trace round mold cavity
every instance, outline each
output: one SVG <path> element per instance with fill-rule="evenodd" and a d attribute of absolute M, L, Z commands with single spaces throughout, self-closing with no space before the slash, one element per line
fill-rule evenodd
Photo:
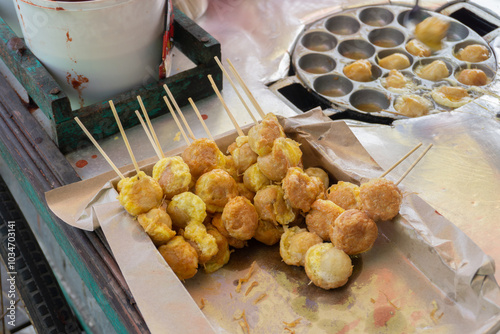
<path fill-rule="evenodd" d="M 381 27 L 385 26 L 389 24 L 393 21 L 394 17 L 393 13 L 387 9 L 378 7 L 370 7 L 372 8 L 367 8 L 361 11 L 359 15 L 360 20 L 364 23 L 371 26 Z"/>
<path fill-rule="evenodd" d="M 487 85 L 491 83 L 495 76 L 495 72 L 487 66 L 480 64 L 468 64 L 466 65 L 462 65 L 457 67 L 454 72 L 454 76 L 457 80 L 459 83 L 468 87 L 471 85 L 466 85 L 459 81 L 458 81 L 458 77 L 461 72 L 462 71 L 468 69 L 475 69 L 482 70 L 486 75 L 487 79 L 488 79 L 486 84 L 480 86 L 484 86 Z"/>
<path fill-rule="evenodd" d="M 407 10 L 400 13 L 397 18 L 398 23 L 402 26 L 406 28 L 408 28 L 410 24 L 407 24 L 410 22 L 406 22 L 406 18 L 410 10 Z M 422 21 L 428 17 L 432 16 L 426 12 L 423 12 L 422 15 L 421 19 L 417 22 L 417 24 Z"/>
<path fill-rule="evenodd" d="M 381 29 L 377 29 L 373 30 L 368 34 L 368 38 L 371 43 L 377 46 L 385 48 L 392 48 L 397 46 L 403 43 L 405 39 L 404 34 L 398 30 L 391 28 L 383 28 Z"/>
<path fill-rule="evenodd" d="M 480 45 L 486 47 L 486 48 L 488 51 L 489 55 L 488 59 L 491 58 L 492 54 L 492 53 L 489 47 L 482 42 L 481 42 L 474 40 L 469 40 L 456 44 L 453 48 L 453 55 L 458 59 L 462 61 L 465 61 L 457 57 L 458 52 L 468 46 L 473 45 Z"/>
<path fill-rule="evenodd" d="M 351 81 L 346 78 L 342 76 L 336 75 L 326 75 L 317 78 L 313 84 L 314 90 L 320 94 L 331 97 L 341 97 L 346 95 L 350 93 L 353 89 L 353 85 Z"/>
<path fill-rule="evenodd" d="M 424 80 L 433 81 L 437 81 L 444 80 L 445 78 L 437 80 L 431 80 L 423 78 L 418 75 L 417 70 L 421 67 L 426 66 L 430 64 L 435 61 L 440 60 L 444 62 L 448 70 L 449 74 L 448 78 L 453 72 L 453 68 L 451 64 L 449 64 L 448 60 L 444 58 L 425 58 L 427 59 L 422 59 L 416 62 L 413 67 L 413 71 L 418 78 Z"/>
<path fill-rule="evenodd" d="M 338 47 L 338 50 L 341 55 L 348 58 L 356 60 L 370 58 L 375 52 L 375 48 L 369 43 L 364 40 L 358 39 L 350 39 L 352 40 L 347 40 L 340 43 Z"/>
<path fill-rule="evenodd" d="M 371 76 L 370 80 L 366 81 L 359 81 L 346 75 L 345 71 L 344 73 L 344 75 L 348 78 L 354 81 L 359 82 L 369 82 L 377 80 L 378 78 L 382 76 L 382 71 L 379 67 L 375 65 L 370 62 L 371 66 Z M 350 65 L 349 63 L 347 66 Z M 345 66 L 344 69 L 345 70 Z"/>
<path fill-rule="evenodd" d="M 308 33 L 302 37 L 301 41 L 303 46 L 310 50 L 320 52 L 324 52 L 329 51 L 335 48 L 337 44 L 337 39 L 332 35 L 325 32 L 316 31 Z"/>
<path fill-rule="evenodd" d="M 410 62 L 410 66 L 406 67 L 407 68 L 411 66 L 412 63 L 413 65 L 413 56 L 409 54 L 406 50 L 400 49 L 386 49 L 388 50 L 383 50 L 378 53 L 376 57 L 377 63 L 378 64 L 380 59 L 382 59 L 393 54 L 398 53 L 404 54 L 409 60 Z"/>
<path fill-rule="evenodd" d="M 301 69 L 309 73 L 316 74 L 325 74 L 331 71 L 335 68 L 336 64 L 334 60 L 330 57 L 322 54 L 315 54 L 311 53 L 303 56 L 299 59 L 298 64 Z"/>
<path fill-rule="evenodd" d="M 409 82 L 414 86 L 418 86 L 420 83 L 419 79 L 410 71 L 408 70 L 400 70 L 399 72 L 405 76 L 407 80 L 407 82 Z M 385 89 L 391 91 L 391 88 L 387 88 L 383 83 L 382 81 L 386 79 L 389 76 L 390 72 L 387 72 L 381 76 L 381 83 L 384 88 Z M 405 87 L 401 89 L 407 89 L 407 87 Z"/>
<path fill-rule="evenodd" d="M 463 40 L 468 37 L 469 33 L 469 30 L 463 25 L 459 23 L 452 21 L 451 20 L 450 24 L 446 37 L 446 41 L 455 42 Z"/>
<path fill-rule="evenodd" d="M 379 112 L 390 107 L 390 100 L 386 95 L 379 91 L 370 89 L 363 89 L 355 92 L 350 96 L 350 104 L 357 109 L 368 113 L 375 112 Z"/>
<path fill-rule="evenodd" d="M 360 28 L 360 23 L 354 18 L 350 16 L 340 15 L 331 18 L 326 21 L 325 26 L 327 30 L 335 34 L 342 35 L 350 35 L 356 33 Z"/>

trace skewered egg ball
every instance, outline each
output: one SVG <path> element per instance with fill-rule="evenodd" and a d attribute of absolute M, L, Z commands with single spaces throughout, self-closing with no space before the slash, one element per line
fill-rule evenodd
<path fill-rule="evenodd" d="M 241 248 L 245 247 L 246 243 L 246 241 L 237 239 L 229 235 L 228 231 L 226 229 L 222 220 L 222 213 L 218 213 L 213 216 L 211 223 L 226 239 L 231 247 L 237 248 Z"/>
<path fill-rule="evenodd" d="M 417 117 L 422 116 L 428 114 L 433 105 L 431 101 L 421 96 L 413 94 L 405 94 L 397 97 L 395 102 L 394 107 L 398 113 L 402 114 L 409 117 Z"/>
<path fill-rule="evenodd" d="M 422 42 L 428 46 L 432 49 L 437 50 L 441 49 L 441 41 L 446 37 L 450 24 L 450 23 L 439 18 L 440 17 L 431 16 L 416 25 L 415 30 L 415 37 Z"/>
<path fill-rule="evenodd" d="M 221 169 L 214 169 L 204 174 L 196 181 L 195 192 L 206 204 L 207 211 L 212 213 L 217 212 L 221 212 L 230 199 L 236 197 L 238 194 L 238 187 L 235 179 L 225 171 Z"/>
<path fill-rule="evenodd" d="M 280 185 L 270 185 L 258 191 L 254 198 L 254 204 L 260 219 L 272 222 L 275 224 L 287 225 L 296 219 L 296 213 L 284 197 L 284 192 Z"/>
<path fill-rule="evenodd" d="M 181 280 L 189 279 L 197 273 L 198 263 L 198 256 L 196 250 L 181 236 L 175 236 L 166 244 L 159 247 L 158 250 L 169 266 L 177 276 Z"/>
<path fill-rule="evenodd" d="M 284 262 L 289 265 L 304 266 L 305 260 L 305 255 L 309 248 L 314 245 L 323 243 L 323 239 L 316 234 L 295 226 L 296 227 L 287 228 L 281 237 L 280 242 L 280 254 Z"/>
<path fill-rule="evenodd" d="M 283 227 L 277 225 L 272 222 L 259 219 L 258 226 L 256 230 L 254 235 L 254 239 L 269 246 L 273 245 L 280 241 L 281 236 L 283 233 Z"/>
<path fill-rule="evenodd" d="M 212 226 L 207 226 L 207 232 L 215 238 L 218 250 L 217 254 L 210 259 L 209 261 L 204 264 L 204 269 L 206 273 L 212 273 L 223 267 L 223 266 L 229 262 L 230 257 L 230 253 L 229 245 L 227 240 L 216 228 Z"/>
<path fill-rule="evenodd" d="M 256 210 L 252 203 L 247 198 L 240 196 L 238 196 L 231 199 L 224 208 L 221 218 L 225 228 L 231 237 L 241 240 L 248 240 L 253 237 L 258 226 L 258 222 L 259 218 Z"/>
<path fill-rule="evenodd" d="M 457 59 L 468 62 L 480 62 L 488 59 L 490 56 L 488 48 L 482 45 L 478 44 L 471 44 L 462 49 L 460 49 L 456 56 Z"/>
<path fill-rule="evenodd" d="M 472 101 L 472 97 L 469 94 L 465 88 L 461 87 L 444 86 L 440 86 L 432 90 L 431 95 L 434 100 L 438 103 L 444 106 L 452 108 L 457 108 L 462 106 L 471 101 Z"/>
<path fill-rule="evenodd" d="M 354 209 L 361 209 L 361 205 L 359 195 L 360 190 L 358 186 L 354 184 L 349 182 L 339 181 L 338 183 L 331 186 L 327 191 L 327 199 L 331 201 L 339 206 L 345 210 Z"/>
<path fill-rule="evenodd" d="M 424 79 L 432 81 L 437 81 L 445 78 L 449 76 L 450 74 L 449 70 L 444 61 L 440 60 L 436 60 L 431 63 L 427 65 L 417 67 L 416 71 L 415 71 L 418 76 Z"/>
<path fill-rule="evenodd" d="M 348 210 L 339 215 L 333 224 L 329 227 L 329 233 L 330 239 L 334 246 L 349 255 L 354 255 L 370 250 L 378 236 L 378 229 L 376 223 L 363 211 L 352 209 L 353 210 Z"/>
<path fill-rule="evenodd" d="M 241 182 L 237 184 L 238 188 L 238 194 L 241 196 L 245 197 L 251 201 L 255 200 L 254 199 L 255 193 L 247 188 L 244 183 Z"/>
<path fill-rule="evenodd" d="M 361 59 L 354 62 L 344 67 L 343 72 L 349 79 L 361 82 L 368 82 L 372 80 L 372 72 L 371 70 L 372 66 L 369 61 L 365 59 Z"/>
<path fill-rule="evenodd" d="M 422 42 L 416 39 L 412 39 L 407 43 L 405 47 L 407 51 L 411 54 L 415 56 L 422 57 L 429 57 L 431 54 L 432 50 L 426 45 Z"/>
<path fill-rule="evenodd" d="M 399 188 L 391 181 L 384 178 L 375 178 L 361 185 L 360 190 L 360 196 L 362 207 L 375 222 L 390 220 L 398 214 L 402 201 L 402 194 Z"/>
<path fill-rule="evenodd" d="M 352 273 L 352 263 L 350 257 L 343 251 L 335 248 L 331 243 L 322 243 L 311 246 L 307 251 L 304 265 L 307 276 L 315 285 L 324 289 L 332 289 L 345 285 Z"/>
<path fill-rule="evenodd" d="M 387 56 L 383 58 L 379 59 L 379 65 L 384 68 L 390 70 L 401 70 L 409 67 L 411 63 L 410 62 L 409 58 L 404 54 L 400 53 L 394 53 L 392 54 Z"/>
<path fill-rule="evenodd" d="M 178 194 L 188 191 L 191 183 L 191 176 L 189 166 L 178 156 L 163 158 L 154 165 L 152 173 L 153 178 L 158 182 L 162 189 L 165 197 L 169 199 Z"/>
<path fill-rule="evenodd" d="M 290 167 L 296 167 L 302 165 L 302 152 L 300 148 L 300 144 L 289 138 L 279 138 L 275 140 L 272 148 L 272 152 L 264 156 L 259 156 L 257 163 L 261 172 L 268 178 L 273 181 L 278 182 L 282 180 Z"/>
<path fill-rule="evenodd" d="M 246 170 L 243 177 L 243 182 L 246 188 L 255 193 L 267 185 L 271 184 L 271 182 L 262 172 L 259 167 L 257 163 L 255 163 Z"/>
<path fill-rule="evenodd" d="M 239 136 L 234 143 L 233 143 L 228 147 L 228 151 L 233 158 L 238 174 L 242 174 L 252 165 L 257 162 L 258 155 L 252 150 L 248 142 L 248 136 Z"/>
<path fill-rule="evenodd" d="M 310 209 L 313 202 L 318 198 L 324 198 L 325 194 L 325 189 L 323 183 L 317 178 L 308 176 L 300 167 L 293 167 L 288 169 L 287 173 L 282 184 L 285 199 L 288 200 L 292 208 L 300 209 L 304 212 L 308 212 Z"/>
<path fill-rule="evenodd" d="M 484 71 L 483 71 L 479 69 L 463 69 L 458 75 L 457 80 L 461 83 L 466 85 L 481 86 L 486 85 L 489 81 Z"/>
<path fill-rule="evenodd" d="M 275 139 L 280 138 L 285 138 L 285 134 L 282 127 L 274 114 L 268 113 L 260 123 L 254 126 L 249 130 L 248 135 L 248 142 L 252 150 L 260 156 L 265 155 L 271 152 Z"/>
<path fill-rule="evenodd" d="M 204 138 L 194 140 L 183 152 L 181 155 L 184 161 L 189 167 L 193 181 L 196 181 L 201 175 L 214 169 L 224 167 L 225 163 L 225 157 L 219 149 L 214 141 Z"/>
<path fill-rule="evenodd" d="M 305 168 L 304 172 L 311 177 L 316 177 L 321 180 L 325 188 L 326 190 L 330 184 L 329 177 L 326 171 L 321 168 L 317 167 L 310 167 L 306 169 Z"/>
<path fill-rule="evenodd" d="M 164 210 L 158 208 L 154 208 L 146 213 L 141 214 L 137 216 L 137 220 L 144 230 L 150 237 L 152 241 L 157 247 L 163 244 L 166 244 L 169 240 L 175 236 L 176 232 L 172 230 L 172 221 L 170 217 Z"/>
<path fill-rule="evenodd" d="M 391 70 L 388 75 L 383 81 L 383 83 L 385 88 L 404 88 L 407 84 L 407 80 L 405 76 L 400 72 L 397 70 Z"/>
<path fill-rule="evenodd" d="M 147 175 L 142 171 L 140 171 L 135 176 L 128 178 L 121 179 L 116 187 L 119 191 L 118 199 L 120 203 L 125 209 L 129 213 L 134 216 L 147 212 L 154 208 L 158 207 L 161 203 L 163 196 L 163 192 L 158 182 L 151 177 Z"/>
<path fill-rule="evenodd" d="M 330 229 L 330 226 L 332 226 L 339 215 L 346 211 L 331 201 L 329 200 L 318 199 L 311 205 L 311 209 L 305 218 L 307 227 L 309 231 L 315 233 L 325 241 L 329 241 L 330 239 L 329 233 Z"/>
<path fill-rule="evenodd" d="M 201 265 L 205 263 L 217 254 L 218 250 L 217 243 L 215 237 L 210 234 L 208 234 L 205 225 L 201 222 L 194 221 L 190 221 L 185 227 L 183 236 L 186 240 L 194 242 L 198 255 L 198 261 Z"/>
<path fill-rule="evenodd" d="M 171 217 L 173 226 L 177 229 L 184 229 L 190 221 L 203 222 L 206 217 L 206 206 L 204 201 L 198 196 L 193 193 L 189 192 L 185 192 L 180 194 L 173 197 L 167 208 L 167 212 Z"/>

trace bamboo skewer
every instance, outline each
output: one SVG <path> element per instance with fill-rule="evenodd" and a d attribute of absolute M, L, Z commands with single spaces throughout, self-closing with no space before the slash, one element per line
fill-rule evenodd
<path fill-rule="evenodd" d="M 229 59 L 226 59 L 226 60 L 230 66 L 230 69 L 233 74 L 237 79 L 240 84 L 250 100 L 261 117 L 261 118 L 265 118 L 265 114 L 260 106 L 239 74 Z"/>
<path fill-rule="evenodd" d="M 147 126 L 138 110 L 135 110 L 135 112 L 146 134 L 149 140 L 153 147 L 155 152 L 160 160 L 161 158 L 162 160 L 162 155 L 159 150 L 153 138 L 152 137 L 150 132 Z"/>
<path fill-rule="evenodd" d="M 183 114 L 178 105 L 171 92 L 166 84 L 163 85 L 163 86 L 175 109 L 180 116 L 182 120 L 188 131 L 189 135 L 193 141 L 194 140 L 197 139 L 196 138 L 190 128 Z"/>
<path fill-rule="evenodd" d="M 244 136 L 243 132 L 236 121 L 234 117 L 230 111 L 227 105 L 223 99 L 214 81 L 213 80 L 211 75 L 208 75 L 208 79 L 209 79 L 216 94 L 223 105 L 225 109 L 233 124 L 237 131 L 239 136 Z"/>
<path fill-rule="evenodd" d="M 214 141 L 214 139 L 204 121 L 199 111 L 191 97 L 189 97 L 188 100 L 189 101 L 197 116 L 206 132 L 210 140 Z"/>
<path fill-rule="evenodd" d="M 124 130 L 122 126 L 121 122 L 119 118 L 113 102 L 112 100 L 108 100 L 109 103 L 118 126 L 119 128 L 128 151 L 133 163 L 136 170 L 137 174 L 139 174 L 140 170 L 129 143 Z"/>
<path fill-rule="evenodd" d="M 173 117 L 175 122 L 181 133 L 188 147 L 191 144 L 184 130 L 175 113 L 175 112 L 168 99 L 166 96 L 163 96 L 163 98 L 170 112 Z"/>
<path fill-rule="evenodd" d="M 238 97 L 253 120 L 256 125 L 258 122 L 241 95 L 240 94 L 236 86 L 226 70 L 225 69 L 220 61 L 216 55 L 214 58 L 223 73 L 230 83 L 233 89 L 236 93 Z"/>
<path fill-rule="evenodd" d="M 434 144 L 429 144 L 422 154 L 420 155 L 408 169 L 400 178 L 395 184 L 398 185 L 409 173 L 424 156 L 430 149 L 433 145 Z"/>
<path fill-rule="evenodd" d="M 161 154 L 161 158 L 160 159 L 165 157 L 159 141 L 156 134 L 151 122 L 148 114 L 142 101 L 142 99 L 138 94 L 137 99 L 139 103 L 145 119 L 147 123 L 149 130 L 151 133 L 155 141 L 156 145 L 159 150 Z"/>
<path fill-rule="evenodd" d="M 421 142 L 418 144 L 411 150 L 395 163 L 380 176 L 380 178 L 384 177 L 385 176 L 395 168 L 403 161 L 419 148 L 422 144 Z"/>
<path fill-rule="evenodd" d="M 113 169 L 121 179 L 124 179 L 125 177 L 111 160 L 109 157 L 100 146 L 83 124 L 79 119 L 80 118 L 76 117 L 74 119 L 84 132 L 90 140 L 98 150 L 108 163 Z"/>

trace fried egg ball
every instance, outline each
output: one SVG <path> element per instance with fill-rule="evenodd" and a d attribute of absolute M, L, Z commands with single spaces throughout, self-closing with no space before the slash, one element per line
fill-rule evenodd
<path fill-rule="evenodd" d="M 327 191 L 327 199 L 331 201 L 339 206 L 345 210 L 354 209 L 361 209 L 361 205 L 359 195 L 360 190 L 358 186 L 354 184 L 349 182 L 339 181 L 338 183 L 331 186 Z"/>
<path fill-rule="evenodd" d="M 206 204 L 207 211 L 212 213 L 217 212 L 221 212 L 230 199 L 238 196 L 238 187 L 236 181 L 225 171 L 221 169 L 215 169 L 204 174 L 196 181 L 195 192 Z"/>
<path fill-rule="evenodd" d="M 258 226 L 256 230 L 254 235 L 254 239 L 269 246 L 273 245 L 280 241 L 281 236 L 283 233 L 283 227 L 277 225 L 272 222 L 259 219 Z"/>
<path fill-rule="evenodd" d="M 243 178 L 243 182 L 246 188 L 255 193 L 267 185 L 271 184 L 271 182 L 262 172 L 259 167 L 257 163 L 255 163 L 247 169 L 244 173 Z"/>
<path fill-rule="evenodd" d="M 311 246 L 307 251 L 304 265 L 307 276 L 315 285 L 324 289 L 332 289 L 345 285 L 352 273 L 352 263 L 350 257 L 343 251 L 335 248 L 331 243 L 322 243 Z"/>
<path fill-rule="evenodd" d="M 349 255 L 355 255 L 370 250 L 378 236 L 378 229 L 376 223 L 370 218 L 366 212 L 354 209 L 348 210 L 339 215 L 335 221 L 330 227 L 329 233 L 330 239 L 334 246 Z"/>
<path fill-rule="evenodd" d="M 307 215 L 305 219 L 308 230 L 316 234 L 320 237 L 325 241 L 329 241 L 330 239 L 329 233 L 331 224 L 333 225 L 338 216 L 344 212 L 345 210 L 331 201 L 322 199 L 318 199 L 311 205 L 311 209 Z"/>
<path fill-rule="evenodd" d="M 440 60 L 436 60 L 431 63 L 427 65 L 417 67 L 416 71 L 415 71 L 418 76 L 424 79 L 432 81 L 437 81 L 449 77 L 450 73 L 444 61 Z"/>
<path fill-rule="evenodd" d="M 191 183 L 191 176 L 189 166 L 178 156 L 161 158 L 153 167 L 152 176 L 158 182 L 162 189 L 165 197 L 169 199 L 178 194 L 188 191 Z"/>
<path fill-rule="evenodd" d="M 321 180 L 326 190 L 328 188 L 329 184 L 329 177 L 326 171 L 321 168 L 315 167 L 310 167 L 306 169 L 305 168 L 304 172 L 311 177 L 316 177 Z"/>
<path fill-rule="evenodd" d="M 372 80 L 372 72 L 371 70 L 372 66 L 369 61 L 365 59 L 361 59 L 354 62 L 344 67 L 343 71 L 346 77 L 352 80 L 362 82 L 368 82 Z"/>
<path fill-rule="evenodd" d="M 189 167 L 193 181 L 195 181 L 203 174 L 217 168 L 223 168 L 226 162 L 225 157 L 219 149 L 214 141 L 204 138 L 195 140 L 182 152 L 182 158 Z"/>
<path fill-rule="evenodd" d="M 360 196 L 362 207 L 375 222 L 390 220 L 394 218 L 399 212 L 402 201 L 402 194 L 398 187 L 391 181 L 384 178 L 375 178 L 361 185 L 360 190 Z"/>
<path fill-rule="evenodd" d="M 323 183 L 317 178 L 308 176 L 300 167 L 293 167 L 288 169 L 287 173 L 282 184 L 285 199 L 288 200 L 292 208 L 299 209 L 305 212 L 309 211 L 313 202 L 318 198 L 324 198 L 325 194 L 325 189 Z"/>
<path fill-rule="evenodd" d="M 215 238 L 217 245 L 218 251 L 216 255 L 212 257 L 209 261 L 204 264 L 204 269 L 206 273 L 212 273 L 223 267 L 223 266 L 229 262 L 230 256 L 230 251 L 228 242 L 226 238 L 213 226 L 209 226 L 206 231 Z"/>
<path fill-rule="evenodd" d="M 187 224 L 184 230 L 184 234 L 183 235 L 186 240 L 191 241 L 196 245 L 195 249 L 197 250 L 198 256 L 198 261 L 201 265 L 205 263 L 217 254 L 218 250 L 217 243 L 215 237 L 207 232 L 205 225 L 201 222 L 192 221 Z"/>
<path fill-rule="evenodd" d="M 432 49 L 437 50 L 441 49 L 441 41 L 446 37 L 450 24 L 450 23 L 432 15 L 416 25 L 415 30 L 415 37 L 422 42 L 428 46 Z"/>
<path fill-rule="evenodd" d="M 222 214 L 220 213 L 216 213 L 212 219 L 211 223 L 226 239 L 231 247 L 237 248 L 241 248 L 245 247 L 246 243 L 246 241 L 237 239 L 230 236 L 224 225 L 223 221 L 222 220 Z"/>
<path fill-rule="evenodd" d="M 159 247 L 158 250 L 169 266 L 177 276 L 181 280 L 189 279 L 197 273 L 198 263 L 198 256 L 196 250 L 181 236 L 175 236 L 166 244 Z"/>
<path fill-rule="evenodd" d="M 457 80 L 461 83 L 466 85 L 481 86 L 486 85 L 489 81 L 484 71 L 483 71 L 479 69 L 463 69 L 458 75 Z"/>
<path fill-rule="evenodd" d="M 279 182 L 284 178 L 287 172 L 288 168 L 300 166 L 302 163 L 302 152 L 300 148 L 300 144 L 289 138 L 279 138 L 275 140 L 272 148 L 272 152 L 264 156 L 259 156 L 257 163 L 261 172 L 269 179 L 272 181 Z"/>
<path fill-rule="evenodd" d="M 280 254 L 284 262 L 289 265 L 304 266 L 305 259 L 305 255 L 309 248 L 314 245 L 323 243 L 323 239 L 316 234 L 295 226 L 296 227 L 287 228 L 281 237 L 280 242 Z"/>
<path fill-rule="evenodd" d="M 133 177 L 121 179 L 116 187 L 119 191 L 118 200 L 128 213 L 134 216 L 147 212 L 154 208 L 158 207 L 161 203 L 163 197 L 163 193 L 162 189 L 156 180 L 146 174 L 142 171 L 139 171 L 139 173 Z"/>
<path fill-rule="evenodd" d="M 397 96 L 394 106 L 397 112 L 406 116 L 411 117 L 417 117 L 422 116 L 428 114 L 433 105 L 431 101 L 421 96 L 413 94 L 408 94 L 404 95 Z"/>
<path fill-rule="evenodd" d="M 272 222 L 275 224 L 287 225 L 296 219 L 296 214 L 291 206 L 285 199 L 283 189 L 278 185 L 270 185 L 258 191 L 254 198 L 254 204 L 260 219 Z"/>
<path fill-rule="evenodd" d="M 228 151 L 231 155 L 234 161 L 235 166 L 237 171 L 239 175 L 242 175 L 249 167 L 257 162 L 258 155 L 251 148 L 248 142 L 248 136 L 238 136 L 235 142 L 228 147 Z"/>
<path fill-rule="evenodd" d="M 384 68 L 389 70 L 393 70 L 394 69 L 399 70 L 404 69 L 410 66 L 410 61 L 408 57 L 404 54 L 400 53 L 396 53 L 389 55 L 381 59 L 379 59 L 379 65 Z"/>
<path fill-rule="evenodd" d="M 253 202 L 253 201 L 255 194 L 255 193 L 248 189 L 244 184 L 244 183 L 241 182 L 237 184 L 238 188 L 238 193 L 239 195 L 247 198 L 248 199 Z"/>
<path fill-rule="evenodd" d="M 225 228 L 231 237 L 241 240 L 248 240 L 253 237 L 258 226 L 258 222 L 259 218 L 256 210 L 252 203 L 247 198 L 240 196 L 238 196 L 231 199 L 224 208 L 221 218 Z"/>
<path fill-rule="evenodd" d="M 167 208 L 167 212 L 172 220 L 172 224 L 177 230 L 185 228 L 189 222 L 193 221 L 202 223 L 206 217 L 206 206 L 203 200 L 198 196 L 193 193 L 189 192 L 185 192 L 180 194 L 173 197 Z"/>
<path fill-rule="evenodd" d="M 269 112 L 260 123 L 254 126 L 249 130 L 248 135 L 248 142 L 251 148 L 254 152 L 260 156 L 266 155 L 271 152 L 275 139 L 280 138 L 285 138 L 285 134 L 283 129 L 275 115 Z"/>
<path fill-rule="evenodd" d="M 176 232 L 172 230 L 172 221 L 170 217 L 164 210 L 158 208 L 154 208 L 146 213 L 141 214 L 137 216 L 137 220 L 151 239 L 152 241 L 157 247 L 161 245 L 166 244 L 169 240 L 175 236 Z"/>
<path fill-rule="evenodd" d="M 440 86 L 440 87 L 433 89 L 431 93 L 432 98 L 438 103 L 447 107 L 453 108 L 457 108 L 462 106 L 473 100 L 465 88 L 461 87 L 444 86 Z"/>
<path fill-rule="evenodd" d="M 404 88 L 407 84 L 407 80 L 405 76 L 400 72 L 397 70 L 391 70 L 388 75 L 384 80 L 383 83 L 385 88 Z"/>
<path fill-rule="evenodd" d="M 463 61 L 470 62 L 480 62 L 488 59 L 490 56 L 488 48 L 482 45 L 478 44 L 471 44 L 473 45 L 469 45 L 462 49 L 456 54 L 456 58 Z"/>
<path fill-rule="evenodd" d="M 431 54 L 432 50 L 426 45 L 420 41 L 416 39 L 412 39 L 407 43 L 405 47 L 407 51 L 411 54 L 415 56 L 422 57 L 429 57 Z"/>

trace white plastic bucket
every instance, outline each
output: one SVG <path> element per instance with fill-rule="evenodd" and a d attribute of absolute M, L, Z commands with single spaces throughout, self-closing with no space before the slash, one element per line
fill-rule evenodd
<path fill-rule="evenodd" d="M 18 17 L 23 33 L 27 45 L 53 76 L 68 96 L 74 109 L 110 98 L 114 95 L 136 88 L 158 77 L 158 67 L 161 63 L 162 37 L 165 27 L 165 10 L 166 0 L 100 0 L 78 1 L 24 0 L 14 0 Z"/>

